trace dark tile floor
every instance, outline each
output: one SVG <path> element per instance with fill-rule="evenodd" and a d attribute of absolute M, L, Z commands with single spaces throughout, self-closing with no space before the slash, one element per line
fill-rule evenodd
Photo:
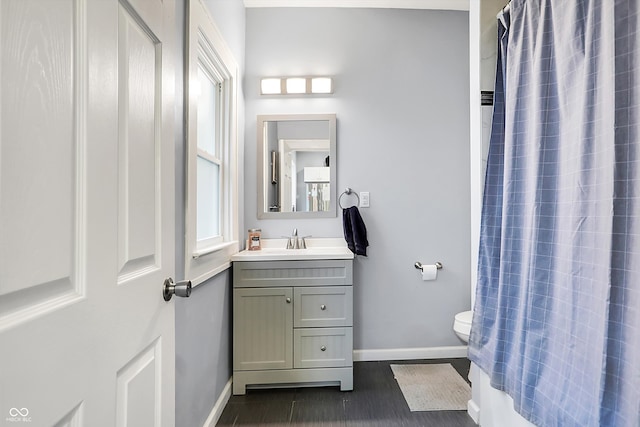
<path fill-rule="evenodd" d="M 217 426 L 314 426 L 374 426 L 378 427 L 395 426 L 471 427 L 476 426 L 466 411 L 445 411 L 411 412 L 391 371 L 390 364 L 413 363 L 451 363 L 466 381 L 470 362 L 466 359 L 437 359 L 427 360 L 368 362 L 354 362 L 354 390 L 350 392 L 341 392 L 338 387 L 299 388 L 258 390 L 249 390 L 245 396 L 232 396 L 222 414 Z"/>

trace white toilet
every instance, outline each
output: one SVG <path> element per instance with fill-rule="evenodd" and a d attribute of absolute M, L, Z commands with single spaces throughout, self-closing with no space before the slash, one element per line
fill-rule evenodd
<path fill-rule="evenodd" d="M 468 343 L 472 320 L 473 315 L 473 311 L 465 311 L 459 313 L 455 315 L 453 329 L 457 336 L 466 343 Z"/>

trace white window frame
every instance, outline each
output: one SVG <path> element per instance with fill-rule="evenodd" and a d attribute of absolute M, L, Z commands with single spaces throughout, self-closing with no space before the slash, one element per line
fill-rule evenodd
<path fill-rule="evenodd" d="M 230 257 L 239 251 L 238 216 L 238 183 L 237 100 L 239 76 L 238 66 L 221 34 L 201 0 L 188 0 L 187 55 L 185 77 L 185 93 L 187 137 L 186 165 L 185 242 L 185 275 L 196 286 L 230 267 Z M 220 121 L 220 156 L 214 160 L 220 163 L 220 236 L 200 241 L 197 240 L 197 157 L 207 153 L 198 149 L 197 130 L 199 84 L 198 68 L 201 63 L 211 75 L 220 80 L 221 100 L 221 109 L 216 112 Z"/>

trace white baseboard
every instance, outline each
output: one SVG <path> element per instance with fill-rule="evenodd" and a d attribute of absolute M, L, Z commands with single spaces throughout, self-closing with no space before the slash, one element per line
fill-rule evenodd
<path fill-rule="evenodd" d="M 203 427 L 214 427 L 220 418 L 225 407 L 230 398 L 231 394 L 232 384 L 232 378 L 230 378 L 216 402 L 211 412 L 204 423 Z"/>
<path fill-rule="evenodd" d="M 362 349 L 353 351 L 353 361 L 374 361 L 397 360 L 432 359 L 445 358 L 456 358 L 467 357 L 467 346 L 445 346 L 443 347 L 411 348 L 385 349 Z"/>
<path fill-rule="evenodd" d="M 480 408 L 473 399 L 468 401 L 468 406 L 467 410 L 468 414 L 477 425 L 481 424 L 480 423 Z"/>

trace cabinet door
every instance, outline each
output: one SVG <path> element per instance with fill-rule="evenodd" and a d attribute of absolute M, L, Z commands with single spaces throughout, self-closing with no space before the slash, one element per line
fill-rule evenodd
<path fill-rule="evenodd" d="M 244 288 L 234 290 L 234 331 L 233 335 L 234 347 L 234 370 L 292 369 L 293 347 L 293 331 L 292 288 Z"/>

